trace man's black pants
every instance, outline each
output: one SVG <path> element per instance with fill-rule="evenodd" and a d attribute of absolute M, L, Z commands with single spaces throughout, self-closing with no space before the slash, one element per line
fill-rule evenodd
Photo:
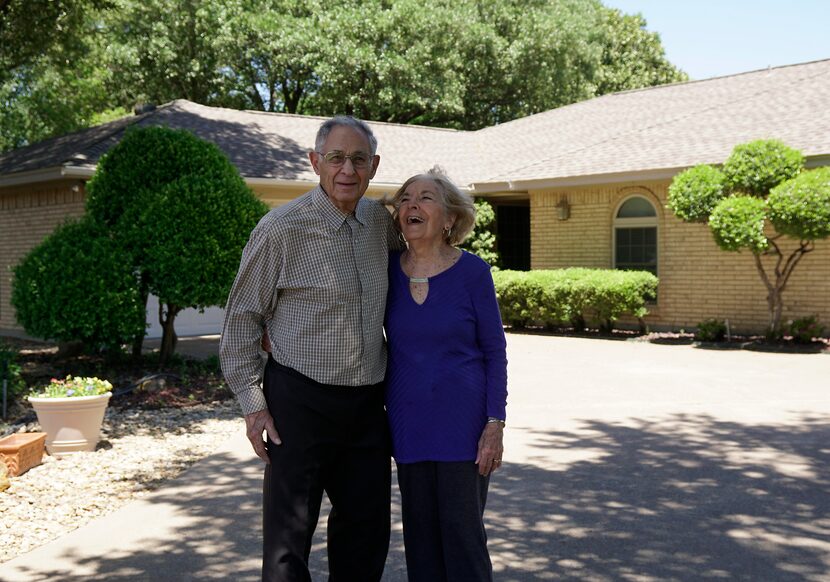
<path fill-rule="evenodd" d="M 306 582 L 311 580 L 307 565 L 314 531 L 318 520 L 323 491 L 327 493 L 333 507 L 328 520 L 328 559 L 331 582 L 380 581 L 389 547 L 391 469 L 389 432 L 383 401 L 383 385 L 348 387 L 321 384 L 269 358 L 264 377 L 264 390 L 269 409 L 283 444 L 278 446 L 268 441 L 268 448 L 271 464 L 266 466 L 263 496 L 263 580 L 269 582 Z"/>

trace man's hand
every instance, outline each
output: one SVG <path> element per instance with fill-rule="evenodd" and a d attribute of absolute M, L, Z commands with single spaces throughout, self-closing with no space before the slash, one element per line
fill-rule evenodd
<path fill-rule="evenodd" d="M 266 408 L 257 412 L 245 415 L 246 429 L 246 434 L 252 445 L 255 452 L 266 464 L 271 464 L 267 452 L 266 442 L 263 438 L 263 432 L 266 432 L 271 441 L 279 445 L 282 443 L 272 417 Z"/>
<path fill-rule="evenodd" d="M 487 476 L 497 469 L 501 467 L 503 450 L 503 428 L 500 423 L 487 423 L 482 433 L 478 443 L 478 449 L 475 463 L 479 466 L 479 473 L 483 476 Z"/>

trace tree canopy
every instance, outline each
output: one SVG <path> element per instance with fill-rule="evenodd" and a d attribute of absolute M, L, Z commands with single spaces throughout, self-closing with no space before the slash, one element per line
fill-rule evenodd
<path fill-rule="evenodd" d="M 102 62 L 103 39 L 98 33 L 97 16 L 112 6 L 108 0 L 0 0 L 0 114 L 0 152 L 103 122 L 111 117 L 107 111 L 116 106 L 108 93 L 109 72 Z"/>
<path fill-rule="evenodd" d="M 347 113 L 371 120 L 475 129 L 615 91 L 687 79 L 667 61 L 658 34 L 648 31 L 640 15 L 625 15 L 594 0 L 347 0 L 331 4 L 308 0 L 97 0 L 59 1 L 33 0 L 43 11 L 25 8 L 33 2 L 0 0 L 0 47 L 0 67 L 0 98 L 4 105 L 0 118 L 0 151 L 83 127 L 125 112 L 142 102 L 164 103 L 179 98 L 225 107 L 321 115 Z"/>
<path fill-rule="evenodd" d="M 52 51 L 62 52 L 68 56 L 82 47 L 84 36 L 90 33 L 88 26 L 90 12 L 110 6 L 109 0 L 0 0 L 0 81 L 4 80 L 18 69 L 27 66 L 40 58 L 44 53 Z"/>
<path fill-rule="evenodd" d="M 596 93 L 600 95 L 625 90 L 683 81 L 687 80 L 687 76 L 672 65 L 666 58 L 658 33 L 646 30 L 647 22 L 641 14 L 629 15 L 615 9 L 607 9 L 602 11 L 602 33 L 604 40 L 602 46 L 601 65 L 598 72 Z"/>
<path fill-rule="evenodd" d="M 162 363 L 174 352 L 176 340 L 174 324 L 176 315 L 183 309 L 223 305 L 228 295 L 249 233 L 267 210 L 267 206 L 256 198 L 231 163 L 218 147 L 188 132 L 160 127 L 134 128 L 103 157 L 88 185 L 87 213 L 96 222 L 105 225 L 110 235 L 128 254 L 145 305 L 149 291 L 159 298 L 159 322 L 163 329 L 161 356 Z"/>

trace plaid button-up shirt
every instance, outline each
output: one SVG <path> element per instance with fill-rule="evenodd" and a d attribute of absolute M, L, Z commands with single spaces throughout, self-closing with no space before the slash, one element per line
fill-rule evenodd
<path fill-rule="evenodd" d="M 274 360 L 322 383 L 346 386 L 360 386 L 378 383 L 385 377 L 386 351 L 382 327 L 386 303 L 388 251 L 399 245 L 389 212 L 377 202 L 361 198 L 353 215 L 346 216 L 333 205 L 320 186 L 283 206 L 270 211 L 254 229 L 244 250 L 239 270 L 227 301 L 220 351 L 222 369 L 227 382 L 239 401 L 245 415 L 267 408 L 261 385 L 263 362 L 260 346 L 263 326 L 267 328 Z"/>

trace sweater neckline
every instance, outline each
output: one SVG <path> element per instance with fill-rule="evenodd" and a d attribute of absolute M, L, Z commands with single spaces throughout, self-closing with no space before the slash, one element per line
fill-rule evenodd
<path fill-rule="evenodd" d="M 458 265 L 465 261 L 469 253 L 461 248 L 461 255 L 451 266 L 435 275 L 426 278 L 428 283 L 431 283 L 436 280 L 441 278 L 447 274 L 452 272 Z M 403 251 L 400 251 L 396 259 L 396 266 L 400 277 L 404 279 L 408 284 L 409 278 L 404 271 L 401 263 L 403 255 Z"/>

